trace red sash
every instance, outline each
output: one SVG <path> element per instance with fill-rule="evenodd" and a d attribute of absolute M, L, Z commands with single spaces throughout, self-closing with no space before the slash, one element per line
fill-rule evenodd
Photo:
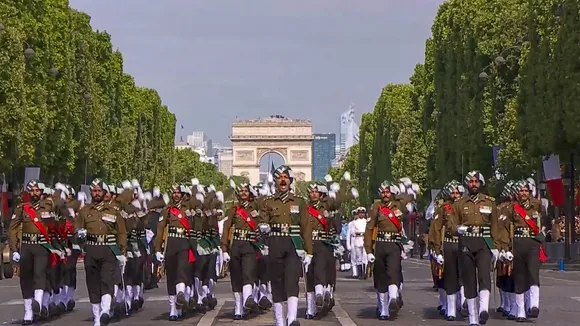
<path fill-rule="evenodd" d="M 527 215 L 527 211 L 520 205 L 517 203 L 514 204 L 514 209 L 522 219 L 526 222 L 527 226 L 531 229 L 536 237 L 539 233 L 539 229 L 537 225 L 532 218 L 531 218 Z M 541 262 L 545 262 L 547 260 L 547 256 L 546 255 L 542 244 L 540 242 L 540 254 L 539 252 Z"/>
<path fill-rule="evenodd" d="M 315 208 L 309 205 L 308 205 L 307 209 L 308 209 L 309 214 L 317 219 L 321 224 L 324 228 L 326 231 L 327 227 L 327 222 L 326 218 L 320 215 L 319 211 Z"/>
<path fill-rule="evenodd" d="M 189 222 L 181 213 L 181 211 L 176 207 L 169 207 L 169 212 L 177 217 L 179 222 L 180 222 L 184 229 L 186 229 L 188 236 L 191 232 Z M 192 249 L 190 248 L 188 251 L 188 262 L 191 263 L 195 262 L 195 257 Z"/>
<path fill-rule="evenodd" d="M 237 214 L 242 217 L 242 218 L 254 232 L 256 231 L 257 227 L 256 223 L 249 215 L 245 209 L 241 206 L 237 206 L 236 209 L 236 214 Z M 258 249 L 256 252 L 256 259 L 260 259 L 261 257 L 261 253 Z"/>
<path fill-rule="evenodd" d="M 444 206 L 448 213 L 452 213 L 452 208 L 450 204 L 448 203 L 447 202 Z"/>
<path fill-rule="evenodd" d="M 399 232 L 401 232 L 402 228 L 401 224 L 399 220 L 391 211 L 387 206 L 381 206 L 380 209 L 381 212 L 388 217 L 390 221 L 394 224 L 398 231 Z"/>
<path fill-rule="evenodd" d="M 50 246 L 51 246 L 51 242 L 52 243 L 47 230 L 43 223 L 37 218 L 35 210 L 31 208 L 28 204 L 23 205 L 23 210 L 31 217 L 33 224 L 34 224 Z M 51 266 L 55 266 L 57 262 L 57 257 L 55 253 L 51 252 L 50 251 L 51 265 Z"/>
<path fill-rule="evenodd" d="M 256 231 L 257 227 L 256 222 L 252 219 L 244 208 L 240 206 L 239 205 L 236 209 L 236 213 L 240 216 L 242 217 L 242 218 L 247 224 L 251 229 L 252 231 Z"/>

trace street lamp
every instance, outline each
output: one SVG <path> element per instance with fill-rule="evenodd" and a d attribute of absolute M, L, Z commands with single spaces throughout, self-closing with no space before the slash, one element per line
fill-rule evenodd
<path fill-rule="evenodd" d="M 57 68 L 53 67 L 52 66 L 49 70 L 50 75 L 54 77 L 57 77 L 59 74 L 59 70 Z"/>
<path fill-rule="evenodd" d="M 489 77 L 489 75 L 484 71 L 482 71 L 479 75 L 479 79 L 483 81 L 486 81 Z"/>
<path fill-rule="evenodd" d="M 28 46 L 28 47 L 24 52 L 24 56 L 25 54 L 26 59 L 32 59 L 35 55 L 35 51 L 31 48 L 33 47 Z"/>

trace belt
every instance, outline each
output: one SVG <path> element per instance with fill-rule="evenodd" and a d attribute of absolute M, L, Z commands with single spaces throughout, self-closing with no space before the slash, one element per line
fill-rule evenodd
<path fill-rule="evenodd" d="M 463 236 L 468 237 L 491 237 L 491 230 L 490 226 L 485 225 L 487 226 L 468 226 L 466 231 Z"/>
<path fill-rule="evenodd" d="M 255 232 L 250 230 L 236 229 L 234 231 L 232 235 L 234 240 L 245 241 L 255 241 L 256 239 L 256 234 Z"/>
<path fill-rule="evenodd" d="M 321 241 L 328 240 L 328 234 L 326 231 L 322 230 L 313 230 L 312 233 L 312 240 L 316 240 Z"/>
<path fill-rule="evenodd" d="M 363 236 L 366 234 L 363 232 L 358 232 L 353 234 L 355 235 L 353 236 L 358 237 Z"/>
<path fill-rule="evenodd" d="M 451 243 L 458 243 L 459 241 L 459 237 L 455 235 L 447 234 L 445 234 L 444 241 L 444 242 Z"/>
<path fill-rule="evenodd" d="M 44 244 L 48 244 L 48 243 L 42 234 L 30 233 L 22 233 L 22 244 L 40 244 L 40 245 Z"/>
<path fill-rule="evenodd" d="M 190 233 L 185 228 L 179 227 L 169 227 L 168 230 L 168 237 L 177 238 L 187 238 L 189 237 L 188 233 Z"/>
<path fill-rule="evenodd" d="M 300 226 L 298 225 L 284 224 L 272 224 L 270 227 L 271 230 L 269 234 L 270 236 L 281 237 L 300 236 Z"/>
<path fill-rule="evenodd" d="M 98 235 L 88 234 L 87 236 L 87 240 L 86 244 L 88 245 L 101 246 L 109 245 L 113 245 L 117 244 L 116 235 L 111 234 L 103 235 Z"/>
<path fill-rule="evenodd" d="M 143 230 L 131 230 L 130 234 L 129 232 L 128 240 L 131 241 L 137 241 L 141 239 L 145 238 L 145 231 Z"/>
<path fill-rule="evenodd" d="M 400 242 L 401 240 L 401 236 L 400 234 L 396 232 L 392 232 L 378 231 L 376 241 L 381 242 Z"/>
<path fill-rule="evenodd" d="M 525 238 L 535 237 L 535 236 L 531 229 L 527 227 L 516 227 L 514 230 L 514 237 Z"/>

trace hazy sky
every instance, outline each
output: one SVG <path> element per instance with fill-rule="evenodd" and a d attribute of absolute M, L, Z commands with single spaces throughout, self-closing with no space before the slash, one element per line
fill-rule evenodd
<path fill-rule="evenodd" d="M 93 28 L 108 31 L 112 36 L 113 45 L 123 53 L 126 72 L 134 76 L 139 85 L 156 89 L 164 102 L 177 117 L 177 139 L 196 130 L 204 131 L 216 142 L 227 144 L 234 118 L 255 118 L 278 114 L 293 118 L 308 118 L 312 120 L 315 132 L 338 132 L 340 114 L 348 109 L 350 102 L 355 104 L 356 119 L 360 121 L 360 113 L 372 110 L 383 86 L 388 83 L 407 82 L 416 64 L 423 61 L 425 40 L 431 35 L 430 28 L 441 0 L 228 0 L 70 0 L 71 6 L 90 15 Z"/>

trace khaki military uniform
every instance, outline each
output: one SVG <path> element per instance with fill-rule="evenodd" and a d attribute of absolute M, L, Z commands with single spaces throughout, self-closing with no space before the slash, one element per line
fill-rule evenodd
<path fill-rule="evenodd" d="M 55 222 L 55 216 L 56 206 L 52 199 L 48 198 L 32 204 L 26 203 L 17 206 L 11 221 L 9 229 L 9 245 L 12 252 L 19 252 L 20 256 L 20 285 L 23 299 L 32 299 L 32 310 L 35 316 L 41 316 L 41 308 L 43 311 L 43 316 L 47 316 L 47 307 L 43 307 L 43 296 L 48 295 L 49 289 L 51 291 L 48 277 L 50 269 L 57 264 L 58 257 L 53 251 L 56 249 L 52 247 L 52 240 L 49 229 L 49 224 Z M 20 230 L 22 232 L 20 237 L 19 235 Z"/>
<path fill-rule="evenodd" d="M 170 298 L 170 304 L 175 305 L 170 312 L 170 318 L 177 318 L 177 311 L 173 311 L 176 307 L 179 309 L 188 303 L 185 296 L 185 290 L 186 284 L 191 284 L 191 272 L 192 264 L 195 260 L 193 249 L 190 243 L 191 234 L 194 232 L 189 218 L 190 212 L 185 203 L 181 202 L 173 204 L 162 210 L 157 227 L 157 235 L 155 239 L 155 252 L 163 252 L 165 249 L 164 255 L 167 283 L 167 291 Z"/>
<path fill-rule="evenodd" d="M 114 287 L 118 280 L 119 268 L 117 260 L 117 256 L 126 256 L 126 249 L 127 235 L 125 222 L 119 211 L 113 205 L 102 202 L 89 204 L 83 207 L 79 212 L 75 222 L 75 230 L 84 229 L 87 231 L 85 249 L 86 253 L 84 261 L 86 276 L 86 281 L 90 302 L 93 304 L 101 303 L 101 316 L 107 315 L 107 319 L 110 315 L 110 311 L 111 299 L 114 293 Z"/>
<path fill-rule="evenodd" d="M 230 257 L 229 265 L 232 290 L 238 306 L 234 315 L 234 319 L 238 319 L 242 316 L 241 303 L 247 310 L 256 310 L 256 298 L 253 297 L 253 287 L 258 281 L 258 260 L 261 255 L 260 245 L 258 242 L 258 231 L 257 227 L 261 222 L 259 214 L 260 207 L 256 201 L 250 201 L 234 206 L 226 211 L 227 220 L 224 223 L 221 239 L 221 248 L 223 253 L 228 253 Z"/>
<path fill-rule="evenodd" d="M 501 248 L 514 253 L 512 276 L 514 283 L 514 293 L 521 294 L 527 291 L 533 285 L 539 286 L 540 250 L 541 243 L 544 239 L 541 228 L 542 215 L 532 203 L 528 201 L 523 203 L 514 203 L 510 208 L 510 212 L 507 218 L 511 223 L 507 224 L 513 224 L 513 240 L 507 244 L 512 246 Z M 509 231 L 503 228 L 503 235 L 509 239 Z"/>
<path fill-rule="evenodd" d="M 405 206 L 403 202 L 398 200 L 393 200 L 387 203 L 379 202 L 374 203 L 369 212 L 370 219 L 367 223 L 364 238 L 364 243 L 367 254 L 373 253 L 376 259 L 373 268 L 374 288 L 380 293 L 387 293 L 389 285 L 394 285 L 398 288 L 402 282 L 401 252 L 402 248 L 402 224 L 403 212 Z M 373 247 L 373 230 L 377 227 L 376 239 Z"/>
<path fill-rule="evenodd" d="M 305 200 L 288 192 L 286 200 L 281 193 L 276 193 L 265 200 L 260 213 L 263 222 L 270 225 L 269 270 L 271 280 L 273 301 L 277 303 L 284 302 L 290 297 L 298 297 L 299 291 L 299 278 L 302 273 L 301 262 L 296 250 L 302 250 L 307 254 L 313 254 L 311 222 L 309 218 Z"/>
<path fill-rule="evenodd" d="M 74 293 L 77 286 L 77 270 L 76 266 L 81 250 L 74 236 L 74 223 L 76 215 L 80 208 L 80 202 L 76 200 L 73 200 L 66 203 L 66 207 L 62 211 L 62 217 L 61 232 L 67 257 L 63 273 L 63 281 L 65 293 L 66 306 L 66 310 L 69 311 L 73 310 L 75 306 Z"/>
<path fill-rule="evenodd" d="M 501 304 L 497 310 L 505 316 L 509 316 L 511 312 L 515 313 L 517 310 L 514 297 L 514 284 L 512 274 L 512 270 L 513 266 L 511 262 L 499 260 L 496 264 L 496 285 L 500 292 L 500 298 Z M 498 228 L 500 233 L 503 233 L 500 239 L 511 239 L 513 232 L 513 227 L 510 219 L 506 218 L 511 214 L 514 201 L 510 199 L 508 199 L 497 206 L 499 215 L 498 222 Z M 501 243 L 501 249 L 505 250 L 512 247 L 510 241 Z M 511 318 L 516 318 L 513 314 Z"/>
<path fill-rule="evenodd" d="M 490 277 L 492 253 L 491 250 L 501 246 L 499 241 L 498 224 L 498 212 L 494 198 L 481 193 L 465 197 L 460 199 L 453 204 L 451 217 L 447 221 L 446 227 L 453 235 L 457 234 L 457 226 L 462 225 L 467 226 L 467 230 L 460 238 L 459 247 L 461 251 L 461 263 L 463 270 L 463 280 L 465 288 L 465 295 L 468 300 L 478 296 L 478 283 L 480 291 L 485 290 L 490 291 L 491 287 L 491 281 Z"/>
<path fill-rule="evenodd" d="M 324 308 L 330 308 L 331 296 L 329 286 L 334 285 L 334 282 L 336 270 L 334 254 L 334 247 L 330 242 L 337 233 L 337 228 L 335 220 L 331 217 L 329 211 L 320 203 L 316 204 L 310 204 L 307 206 L 312 232 L 313 256 L 311 264 L 307 272 L 306 279 L 306 289 L 308 293 L 314 293 L 314 301 L 316 308 L 319 312 Z"/>

